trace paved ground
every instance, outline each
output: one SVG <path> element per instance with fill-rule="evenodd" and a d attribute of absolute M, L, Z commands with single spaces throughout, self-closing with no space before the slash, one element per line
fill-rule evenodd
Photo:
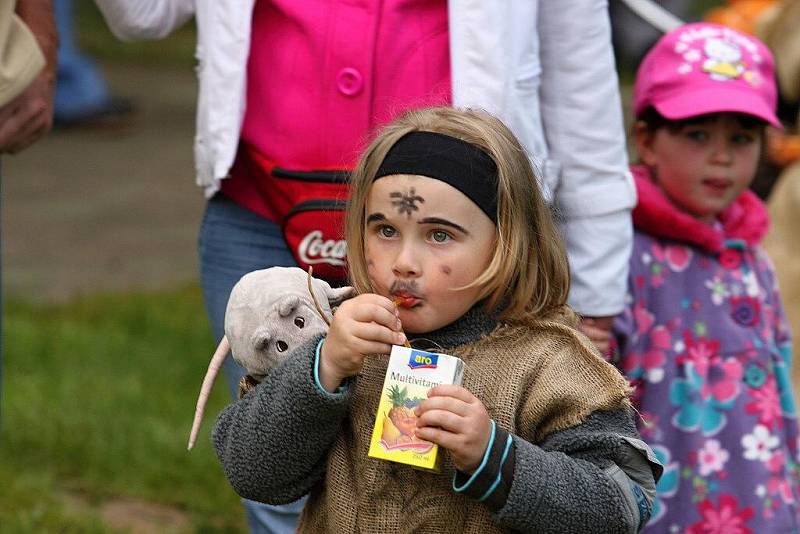
<path fill-rule="evenodd" d="M 51 301 L 95 291 L 161 287 L 197 278 L 196 237 L 204 203 L 201 191 L 194 183 L 192 148 L 196 86 L 194 72 L 188 68 L 183 70 L 112 65 L 104 66 L 110 83 L 117 93 L 134 98 L 139 113 L 125 129 L 57 130 L 24 153 L 3 159 L 2 196 L 3 281 L 6 294 Z"/>

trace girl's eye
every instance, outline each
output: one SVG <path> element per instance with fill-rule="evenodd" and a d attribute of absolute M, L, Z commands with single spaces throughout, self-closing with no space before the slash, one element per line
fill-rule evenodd
<path fill-rule="evenodd" d="M 390 238 L 395 236 L 397 232 L 396 231 L 393 227 L 384 225 L 378 228 L 378 233 L 383 237 Z"/>
<path fill-rule="evenodd" d="M 708 133 L 702 130 L 690 130 L 685 132 L 686 137 L 694 141 L 706 141 L 709 137 Z"/>
<path fill-rule="evenodd" d="M 740 133 L 732 135 L 732 143 L 737 144 L 744 145 L 749 144 L 755 141 L 755 137 L 748 133 Z"/>
<path fill-rule="evenodd" d="M 448 241 L 451 237 L 447 232 L 440 230 L 436 230 L 432 232 L 430 236 L 433 241 L 439 243 L 443 243 Z"/>

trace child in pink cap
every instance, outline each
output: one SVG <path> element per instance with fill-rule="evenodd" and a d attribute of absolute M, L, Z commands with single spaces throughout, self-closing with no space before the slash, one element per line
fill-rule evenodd
<path fill-rule="evenodd" d="M 612 359 L 635 386 L 634 400 L 642 416 L 640 432 L 667 469 L 657 486 L 656 503 L 647 529 L 652 532 L 684 532 L 755 533 L 800 531 L 798 511 L 798 429 L 790 379 L 790 336 L 772 266 L 760 245 L 769 225 L 764 204 L 748 189 L 760 157 L 766 125 L 781 126 L 775 114 L 776 96 L 772 55 L 757 39 L 716 24 L 696 23 L 682 26 L 665 35 L 643 59 L 634 85 L 635 142 L 641 164 L 632 166 L 639 199 L 633 214 L 635 230 L 626 311 L 615 321 L 614 334 L 618 347 Z"/>

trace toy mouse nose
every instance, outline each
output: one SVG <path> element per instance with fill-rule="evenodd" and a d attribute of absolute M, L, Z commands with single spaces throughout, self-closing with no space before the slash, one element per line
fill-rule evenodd
<path fill-rule="evenodd" d="M 278 340 L 276 343 L 276 348 L 279 353 L 281 353 L 287 350 L 288 348 L 288 344 L 282 340 Z"/>

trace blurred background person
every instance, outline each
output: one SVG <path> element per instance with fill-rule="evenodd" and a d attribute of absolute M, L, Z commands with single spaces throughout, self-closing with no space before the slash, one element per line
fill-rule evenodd
<path fill-rule="evenodd" d="M 128 118 L 133 111 L 132 102 L 128 99 L 111 94 L 103 74 L 95 63 L 80 47 L 74 31 L 75 12 L 72 0 L 53 0 L 59 39 L 57 78 L 54 105 L 54 122 L 58 127 L 89 125 L 115 121 Z"/>

